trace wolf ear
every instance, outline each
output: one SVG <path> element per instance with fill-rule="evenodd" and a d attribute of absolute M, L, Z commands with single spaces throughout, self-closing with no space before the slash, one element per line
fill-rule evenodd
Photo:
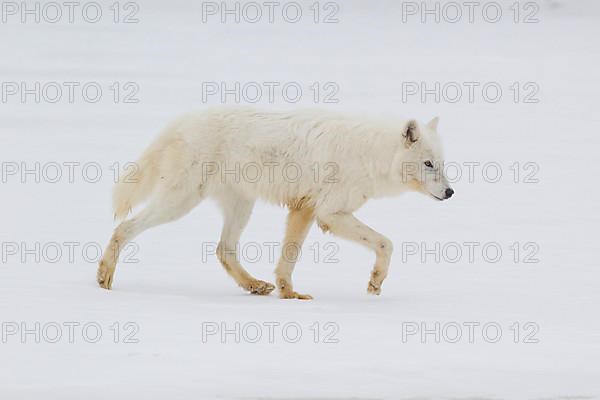
<path fill-rule="evenodd" d="M 438 124 L 439 122 L 439 117 L 436 116 L 436 117 L 432 119 L 432 120 L 427 123 L 427 127 L 433 130 L 433 131 L 437 131 Z"/>
<path fill-rule="evenodd" d="M 409 120 L 404 130 L 403 136 L 405 139 L 405 146 L 408 147 L 413 143 L 417 142 L 419 138 L 419 132 L 418 134 L 417 124 L 415 120 Z"/>

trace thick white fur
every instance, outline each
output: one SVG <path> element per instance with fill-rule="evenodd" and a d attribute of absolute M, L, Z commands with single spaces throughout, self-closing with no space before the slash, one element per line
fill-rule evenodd
<path fill-rule="evenodd" d="M 324 111 L 270 112 L 244 108 L 220 108 L 185 115 L 172 122 L 145 151 L 137 163 L 139 170 L 132 182 L 123 179 L 115 186 L 113 202 L 116 219 L 124 219 L 132 208 L 148 199 L 147 205 L 139 214 L 118 226 L 100 264 L 98 280 L 102 287 L 110 288 L 119 251 L 125 243 L 147 228 L 174 220 L 186 214 L 205 197 L 216 198 L 225 213 L 225 224 L 220 242 L 219 257 L 228 273 L 244 288 L 254 293 L 266 294 L 273 290 L 273 285 L 257 280 L 247 273 L 231 253 L 247 222 L 256 199 L 290 207 L 286 240 L 301 244 L 314 218 L 324 230 L 366 245 L 376 251 L 377 261 L 369 283 L 369 291 L 378 294 L 387 271 L 391 254 L 391 242 L 353 217 L 352 213 L 371 198 L 392 195 L 411 190 L 421 192 L 442 200 L 448 187 L 441 168 L 443 160 L 437 133 L 437 118 L 425 125 L 412 121 L 380 121 L 352 118 Z M 281 298 L 311 298 L 292 291 L 291 272 L 294 263 L 281 260 L 276 271 Z M 424 167 L 424 161 L 431 161 L 433 168 Z"/>

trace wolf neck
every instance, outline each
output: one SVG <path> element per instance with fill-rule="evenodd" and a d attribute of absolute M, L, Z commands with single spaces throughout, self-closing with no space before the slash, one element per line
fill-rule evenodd
<path fill-rule="evenodd" d="M 385 197 L 397 195 L 410 190 L 410 186 L 403 182 L 401 174 L 401 169 L 402 162 L 408 160 L 409 153 L 409 149 L 405 148 L 404 143 L 402 139 L 395 130 L 383 132 L 375 139 L 381 142 L 369 148 L 370 153 L 367 158 L 369 161 L 368 171 L 372 182 L 373 197 Z"/>

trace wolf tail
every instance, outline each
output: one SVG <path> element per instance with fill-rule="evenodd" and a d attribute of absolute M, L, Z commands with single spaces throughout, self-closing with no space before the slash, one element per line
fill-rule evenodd
<path fill-rule="evenodd" d="M 159 161 L 160 153 L 151 146 L 140 158 L 136 163 L 132 163 L 126 164 L 121 173 L 118 182 L 114 185 L 112 200 L 115 220 L 124 220 L 131 211 L 132 208 L 141 203 L 149 197 L 159 180 Z"/>

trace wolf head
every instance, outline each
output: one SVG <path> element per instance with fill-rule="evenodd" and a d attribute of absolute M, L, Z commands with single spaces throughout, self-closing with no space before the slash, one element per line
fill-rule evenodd
<path fill-rule="evenodd" d="M 403 182 L 410 184 L 411 188 L 439 200 L 444 200 L 449 198 L 454 194 L 454 190 L 450 186 L 444 174 L 444 160 L 441 145 L 437 131 L 439 119 L 437 117 L 426 124 L 420 124 L 413 120 L 409 121 L 403 131 L 403 136 L 404 146 L 406 151 L 403 156 L 402 175 Z"/>

